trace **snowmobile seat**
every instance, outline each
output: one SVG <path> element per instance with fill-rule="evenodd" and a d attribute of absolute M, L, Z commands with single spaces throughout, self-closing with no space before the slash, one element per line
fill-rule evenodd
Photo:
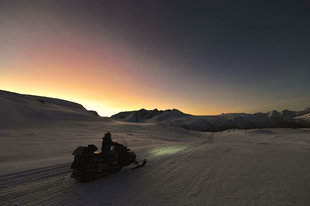
<path fill-rule="evenodd" d="M 72 154 L 72 155 L 77 156 L 93 156 L 95 151 L 97 151 L 97 147 L 94 145 L 88 145 L 88 147 L 81 147 L 81 146 L 74 150 Z"/>

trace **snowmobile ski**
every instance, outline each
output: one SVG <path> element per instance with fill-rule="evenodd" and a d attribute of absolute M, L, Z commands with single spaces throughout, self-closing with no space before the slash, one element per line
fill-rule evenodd
<path fill-rule="evenodd" d="M 142 162 L 143 163 L 138 164 L 140 163 L 136 164 L 138 165 L 136 166 L 130 169 L 133 169 L 131 170 L 137 169 L 143 167 L 146 163 L 147 162 L 145 158 Z"/>

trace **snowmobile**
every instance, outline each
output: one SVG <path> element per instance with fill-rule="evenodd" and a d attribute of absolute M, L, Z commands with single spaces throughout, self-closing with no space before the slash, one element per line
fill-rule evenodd
<path fill-rule="evenodd" d="M 89 145 L 86 147 L 81 146 L 74 150 L 72 154 L 74 156 L 74 160 L 70 168 L 73 169 L 71 176 L 73 178 L 80 182 L 86 182 L 108 175 L 119 172 L 122 168 L 133 163 L 137 165 L 131 169 L 136 169 L 141 167 L 146 164 L 146 160 L 138 161 L 135 153 L 125 146 L 121 145 L 122 144 L 117 144 L 114 149 L 116 149 L 120 156 L 116 159 L 111 159 L 102 153 L 97 151 L 97 147 L 94 145 Z"/>

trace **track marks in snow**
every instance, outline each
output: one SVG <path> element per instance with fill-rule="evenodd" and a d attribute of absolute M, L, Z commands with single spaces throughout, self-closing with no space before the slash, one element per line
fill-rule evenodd
<path fill-rule="evenodd" d="M 64 163 L 66 164 L 61 164 L 37 169 L 29 170 L 11 174 L 5 175 L 0 176 L 0 187 L 2 187 L 7 186 L 5 187 L 11 186 L 17 184 L 24 184 L 28 182 L 32 182 L 37 180 L 40 179 L 44 179 L 55 176 L 58 176 L 62 174 L 66 174 L 70 172 L 70 167 L 71 163 Z"/>
<path fill-rule="evenodd" d="M 139 170 L 132 171 L 128 168 L 123 170 L 119 173 L 84 184 L 77 183 L 69 177 L 70 173 L 70 164 L 63 164 L 4 176 L 0 176 L 0 205 L 125 205 L 129 206 L 160 205 L 227 205 L 231 206 L 238 205 L 296 205 L 301 206 L 310 204 L 308 194 L 310 187 L 309 175 L 310 163 L 308 146 L 290 141 L 283 141 L 283 137 L 275 137 L 271 134 L 247 134 L 236 132 L 213 133 L 215 135 L 205 134 L 206 139 L 198 138 L 190 143 L 186 141 L 177 145 L 173 142 L 167 142 L 166 146 L 152 147 L 143 147 L 138 157 L 149 159 L 147 165 Z M 268 145 L 256 143 L 269 141 L 273 143 Z M 154 155 L 153 151 L 158 151 L 162 155 Z M 300 137 L 301 140 L 308 141 L 307 137 Z"/>
<path fill-rule="evenodd" d="M 68 177 L 71 171 L 69 163 L 41 168 L 12 174 L 0 176 L 0 205 L 54 205 L 63 198 L 63 193 L 70 188 L 71 184 L 74 182 Z"/>
<path fill-rule="evenodd" d="M 146 177 L 142 183 L 151 186 L 144 190 L 136 202 L 135 202 L 130 205 L 144 205 L 147 203 L 150 205 L 157 205 L 161 204 L 168 205 L 204 205 L 205 196 L 213 191 L 210 185 L 214 185 L 214 183 L 218 168 L 216 163 L 212 162 L 210 163 L 206 160 L 206 156 L 212 157 L 225 156 L 229 155 L 230 149 L 226 147 L 218 150 L 218 154 L 214 154 L 209 144 L 204 144 L 198 143 L 190 145 L 185 149 L 177 153 L 164 157 L 160 157 L 156 162 L 152 163 L 152 167 L 147 167 L 144 172 Z"/>

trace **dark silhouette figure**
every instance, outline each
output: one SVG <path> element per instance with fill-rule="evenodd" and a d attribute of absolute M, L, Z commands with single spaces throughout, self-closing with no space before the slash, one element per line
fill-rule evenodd
<path fill-rule="evenodd" d="M 103 138 L 101 150 L 103 155 L 108 159 L 110 160 L 117 159 L 119 156 L 119 152 L 117 150 L 116 146 L 121 145 L 117 143 L 112 141 L 112 136 L 110 132 L 107 132 L 104 136 Z"/>
<path fill-rule="evenodd" d="M 101 150 L 103 152 L 109 151 L 111 150 L 111 146 L 113 146 L 113 142 L 111 137 L 112 137 L 111 133 L 109 132 L 107 132 L 104 136 L 103 138 Z"/>

